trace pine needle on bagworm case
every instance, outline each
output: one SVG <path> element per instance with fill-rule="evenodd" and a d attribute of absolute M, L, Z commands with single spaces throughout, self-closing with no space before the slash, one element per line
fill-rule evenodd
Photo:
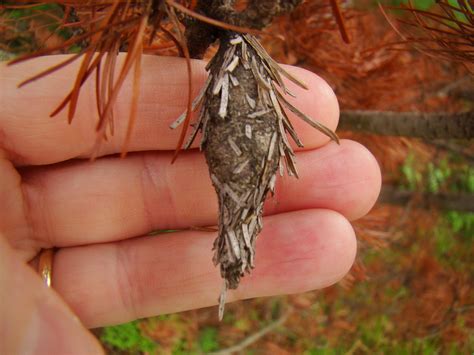
<path fill-rule="evenodd" d="M 280 74 L 306 89 L 305 84 L 284 70 L 272 60 L 253 36 L 248 34 L 244 35 L 230 32 L 220 39 L 220 49 L 208 65 L 209 78 L 198 96 L 194 110 L 202 100 L 200 114 L 195 123 L 195 129 L 187 145 L 190 146 L 198 131 L 202 131 L 201 148 L 205 154 L 213 184 L 218 195 L 219 209 L 219 232 L 214 244 L 214 264 L 219 265 L 224 282 L 219 301 L 219 318 L 222 319 L 227 290 L 237 288 L 242 276 L 251 272 L 255 264 L 255 244 L 257 237 L 263 226 L 263 205 L 268 192 L 274 192 L 277 171 L 282 170 L 284 161 L 290 175 L 298 176 L 294 153 L 286 136 L 287 132 L 298 146 L 303 146 L 281 105 L 284 104 L 300 118 L 332 139 L 338 141 L 337 136 L 323 125 L 312 120 L 294 107 L 278 92 L 278 87 L 287 92 Z M 230 77 L 231 73 L 240 85 L 232 85 Z M 182 117 L 171 125 L 175 129 L 182 121 Z"/>

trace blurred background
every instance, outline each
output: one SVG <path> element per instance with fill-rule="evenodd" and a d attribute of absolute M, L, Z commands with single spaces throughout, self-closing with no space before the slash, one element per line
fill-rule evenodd
<path fill-rule="evenodd" d="M 357 260 L 349 275 L 338 284 L 323 290 L 301 294 L 242 301 L 228 304 L 223 322 L 218 323 L 216 307 L 150 318 L 93 331 L 108 351 L 115 354 L 187 354 L 191 353 L 294 354 L 469 354 L 474 352 L 474 278 L 473 247 L 474 225 L 474 148 L 472 140 L 474 97 L 474 17 L 472 5 L 462 0 L 413 0 L 410 4 L 398 2 L 385 3 L 384 11 L 372 0 L 338 1 L 338 12 L 329 0 L 307 0 L 291 14 L 278 18 L 267 31 L 283 36 L 284 40 L 273 37 L 263 37 L 263 44 L 278 62 L 304 67 L 321 76 L 332 86 L 338 97 L 341 111 L 340 137 L 356 140 L 367 146 L 377 158 L 383 172 L 383 189 L 378 203 L 368 215 L 353 224 L 360 242 Z M 64 8 L 54 4 L 42 4 L 30 8 L 0 9 L 0 57 L 4 60 L 47 46 L 54 46 L 75 34 L 73 29 L 58 27 L 57 23 L 64 15 Z M 174 46 L 164 41 L 148 48 L 149 53 L 176 55 Z M 80 50 L 80 43 L 66 50 L 72 52 Z"/>

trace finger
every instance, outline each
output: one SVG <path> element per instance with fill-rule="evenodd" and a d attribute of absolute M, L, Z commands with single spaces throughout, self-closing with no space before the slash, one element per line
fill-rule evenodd
<path fill-rule="evenodd" d="M 79 320 L 55 293 L 44 286 L 38 276 L 26 265 L 21 262 L 4 239 L 0 235 L 0 333 L 1 337 L 0 346 L 0 354 L 99 354 L 103 353 L 97 341 L 81 324 Z"/>
<path fill-rule="evenodd" d="M 3 148 L 8 151 L 17 165 L 31 165 L 50 164 L 77 157 L 89 157 L 96 139 L 94 131 L 96 123 L 95 85 L 93 79 L 87 81 L 82 88 L 76 114 L 72 125 L 67 125 L 67 109 L 54 118 L 48 116 L 68 93 L 77 70 L 77 65 L 72 65 L 20 89 L 15 88 L 19 82 L 65 59 L 65 56 L 51 56 L 37 59 L 10 67 L 0 64 L 0 127 L 3 133 Z M 161 150 L 175 150 L 179 134 L 179 129 L 172 131 L 168 126 L 185 110 L 186 104 L 187 76 L 184 61 L 180 58 L 144 56 L 137 120 L 128 151 Z M 320 78 L 306 70 L 291 67 L 289 70 L 306 81 L 310 89 L 306 91 L 289 82 L 289 88 L 299 97 L 293 103 L 310 116 L 334 130 L 337 125 L 339 113 L 337 101 L 331 88 Z M 104 143 L 99 155 L 104 155 L 120 152 L 125 139 L 132 97 L 132 78 L 128 78 L 122 89 L 114 110 L 116 126 L 116 133 L 109 141 Z M 308 149 L 327 143 L 327 138 L 290 114 L 297 130 Z M 195 96 L 207 77 L 203 61 L 192 61 Z M 118 58 L 118 69 L 125 57 L 122 53 Z"/>
<path fill-rule="evenodd" d="M 222 283 L 218 269 L 213 266 L 211 249 L 215 233 L 193 232 L 181 232 L 153 237 L 145 237 L 117 243 L 63 249 L 56 254 L 54 282 L 58 291 L 87 326 L 94 327 L 124 322 L 137 318 L 215 305 Z M 239 299 L 280 294 L 297 293 L 328 286 L 336 282 L 346 274 L 353 262 L 356 250 L 355 236 L 351 226 L 344 217 L 332 211 L 324 210 L 307 210 L 268 217 L 264 219 L 265 227 L 257 242 L 256 270 L 244 277 L 237 291 L 229 291 L 228 300 L 233 301 Z"/>
<path fill-rule="evenodd" d="M 204 159 L 199 153 L 185 154 L 177 164 L 169 165 L 169 154 L 155 154 L 131 156 L 124 160 L 117 158 L 101 159 L 93 163 L 83 162 L 44 169 L 23 175 L 23 192 L 29 206 L 27 223 L 32 234 L 29 239 L 34 243 L 42 243 L 40 247 L 55 246 L 68 246 L 117 240 L 145 234 L 155 229 L 174 229 L 216 224 L 217 215 L 217 202 Z M 276 195 L 267 201 L 265 213 L 269 214 L 309 208 L 323 208 L 335 210 L 352 220 L 366 214 L 375 202 L 380 189 L 380 171 L 374 158 L 363 146 L 352 141 L 342 141 L 341 145 L 331 144 L 317 150 L 301 152 L 297 156 L 301 179 L 284 176 L 277 180 Z"/>

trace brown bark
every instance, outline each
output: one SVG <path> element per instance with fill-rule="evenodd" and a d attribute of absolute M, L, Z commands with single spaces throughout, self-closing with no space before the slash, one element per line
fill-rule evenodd
<path fill-rule="evenodd" d="M 384 185 L 380 194 L 378 202 L 383 203 L 399 205 L 405 205 L 414 199 L 416 202 L 415 207 L 428 209 L 429 208 L 437 208 L 445 210 L 453 210 L 469 212 L 474 212 L 474 194 L 465 192 L 461 193 L 448 192 L 430 193 L 403 190 L 391 185 Z"/>
<path fill-rule="evenodd" d="M 462 113 L 432 113 L 410 112 L 391 112 L 369 111 L 343 111 L 341 114 L 339 129 L 382 135 L 416 137 L 428 139 L 451 138 L 470 139 L 474 137 L 474 111 L 470 111 Z"/>

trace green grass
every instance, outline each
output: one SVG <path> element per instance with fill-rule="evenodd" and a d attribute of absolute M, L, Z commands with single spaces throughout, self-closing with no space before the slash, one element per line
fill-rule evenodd
<path fill-rule="evenodd" d="M 206 327 L 200 332 L 198 342 L 199 348 L 203 353 L 214 351 L 219 349 L 218 335 L 218 331 L 216 328 L 212 327 Z"/>
<path fill-rule="evenodd" d="M 447 155 L 438 161 L 423 164 L 414 152 L 410 152 L 401 166 L 400 170 L 402 178 L 400 182 L 401 187 L 411 191 L 420 191 L 424 192 L 437 193 L 441 191 L 460 192 L 474 193 L 474 168 L 458 156 L 454 155 Z"/>
<path fill-rule="evenodd" d="M 153 352 L 157 349 L 157 345 L 147 337 L 142 334 L 137 321 L 132 322 L 115 326 L 105 327 L 100 337 L 102 343 L 110 348 L 116 349 L 121 351 L 125 351 L 131 354 L 149 352 L 147 353 Z"/>

